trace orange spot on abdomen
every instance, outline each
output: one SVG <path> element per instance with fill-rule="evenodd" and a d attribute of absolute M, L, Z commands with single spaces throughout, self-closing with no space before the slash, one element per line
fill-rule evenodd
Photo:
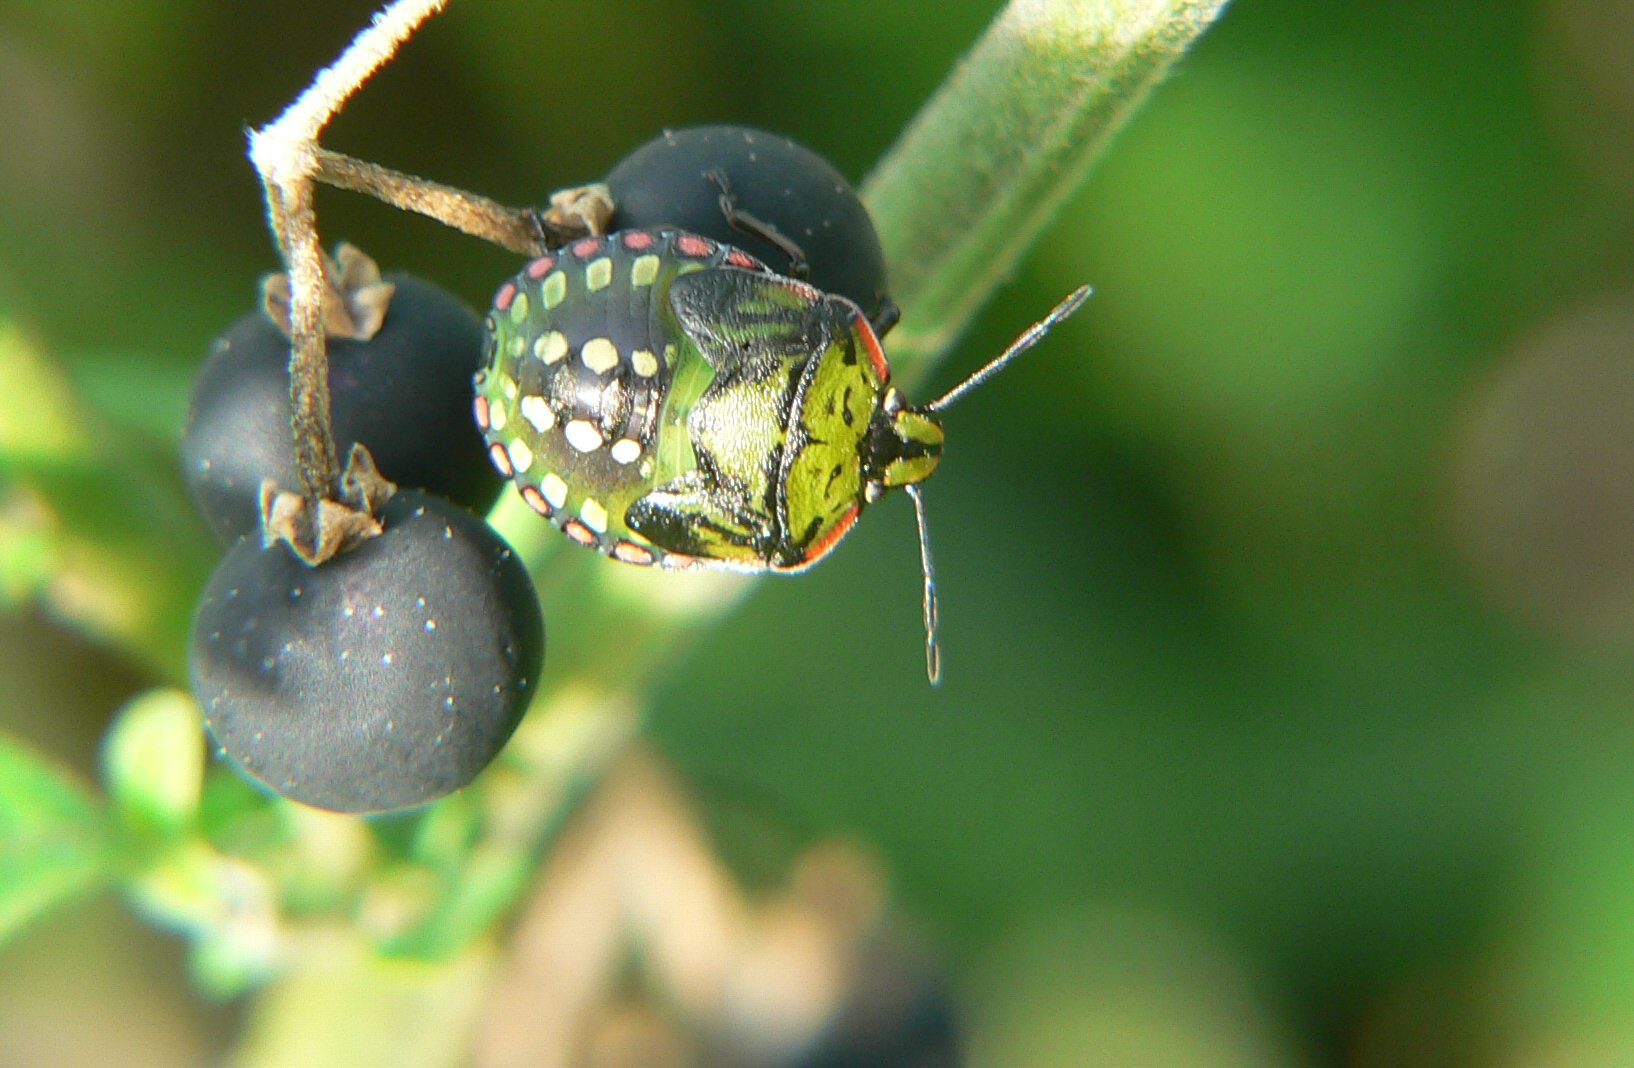
<path fill-rule="evenodd" d="M 675 247 L 678 252 L 689 257 L 706 257 L 712 255 L 716 249 L 715 243 L 696 235 L 685 233 L 679 233 L 675 239 Z"/>
<path fill-rule="evenodd" d="M 597 535 L 585 525 L 577 520 L 569 520 L 561 527 L 567 536 L 583 545 L 595 547 L 598 543 Z"/>
<path fill-rule="evenodd" d="M 537 488 L 530 486 L 521 488 L 521 495 L 527 504 L 540 515 L 548 518 L 552 516 L 554 509 L 544 498 Z"/>

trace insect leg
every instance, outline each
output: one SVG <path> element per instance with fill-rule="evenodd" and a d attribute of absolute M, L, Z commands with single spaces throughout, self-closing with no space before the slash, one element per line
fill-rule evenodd
<path fill-rule="evenodd" d="M 803 249 L 795 242 L 768 223 L 742 209 L 738 203 L 727 176 L 721 168 L 714 168 L 704 173 L 704 178 L 718 189 L 720 209 L 732 228 L 749 236 L 758 238 L 776 247 L 789 260 L 786 274 L 790 277 L 802 280 L 809 278 L 810 268 Z"/>

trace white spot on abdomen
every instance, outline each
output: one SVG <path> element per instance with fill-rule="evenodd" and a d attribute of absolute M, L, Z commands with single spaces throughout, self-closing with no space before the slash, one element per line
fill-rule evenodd
<path fill-rule="evenodd" d="M 593 498 L 585 499 L 580 511 L 581 518 L 587 526 L 598 533 L 605 533 L 607 528 L 608 514 L 603 506 Z"/>
<path fill-rule="evenodd" d="M 521 415 L 538 431 L 542 433 L 552 429 L 556 424 L 556 417 L 542 396 L 531 395 L 521 399 L 519 407 Z"/>
<path fill-rule="evenodd" d="M 570 445 L 581 452 L 590 453 L 600 448 L 603 443 L 603 437 L 597 428 L 586 420 L 572 420 L 564 427 L 564 433 Z"/>
<path fill-rule="evenodd" d="M 533 352 L 540 360 L 548 365 L 556 363 L 566 356 L 569 347 L 565 335 L 558 331 L 549 331 L 538 338 L 534 343 Z"/>
<path fill-rule="evenodd" d="M 606 337 L 597 337 L 586 341 L 581 349 L 580 358 L 586 367 L 598 374 L 606 373 L 618 365 L 620 357 L 617 347 Z"/>

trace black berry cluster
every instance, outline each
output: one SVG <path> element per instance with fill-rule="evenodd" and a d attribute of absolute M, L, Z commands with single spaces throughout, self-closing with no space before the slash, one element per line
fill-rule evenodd
<path fill-rule="evenodd" d="M 472 509 L 487 510 L 499 487 L 471 418 L 471 377 L 481 359 L 482 328 L 474 313 L 449 294 L 420 279 L 397 274 L 386 279 L 384 317 L 369 338 L 331 338 L 327 346 L 331 422 L 340 452 L 362 445 L 383 478 L 403 488 L 368 506 L 376 531 L 312 566 L 285 539 L 262 536 L 263 484 L 298 490 L 290 415 L 290 339 L 268 311 L 244 317 L 219 338 L 197 381 L 182 449 L 185 475 L 203 518 L 230 548 L 203 593 L 193 628 L 190 679 L 212 737 L 226 760 L 271 790 L 306 804 L 342 812 L 376 812 L 429 802 L 469 783 L 500 751 L 522 717 L 543 665 L 544 627 L 532 583 L 520 560 Z"/>
<path fill-rule="evenodd" d="M 541 670 L 545 632 L 529 577 L 509 547 L 475 514 L 490 507 L 501 484 L 472 418 L 472 378 L 484 362 L 485 330 L 474 313 L 438 287 L 407 275 L 384 276 L 356 250 L 345 249 L 325 295 L 328 420 L 336 454 L 360 454 L 383 479 L 362 490 L 332 487 L 356 532 L 324 549 L 312 521 L 312 473 L 298 471 L 293 441 L 287 283 L 274 278 L 264 310 L 240 319 L 217 341 L 197 380 L 181 449 L 186 480 L 205 522 L 230 549 L 202 597 L 191 642 L 191 680 L 213 738 L 228 761 L 275 792 L 308 804 L 344 812 L 373 812 L 425 803 L 466 785 L 496 756 L 518 723 Z M 893 319 L 879 238 L 857 194 L 827 161 L 785 137 L 743 127 L 711 126 L 666 133 L 632 152 L 608 174 L 613 230 L 669 226 L 743 249 L 779 270 L 851 300 L 882 329 Z M 272 489 L 308 494 L 279 521 Z"/>

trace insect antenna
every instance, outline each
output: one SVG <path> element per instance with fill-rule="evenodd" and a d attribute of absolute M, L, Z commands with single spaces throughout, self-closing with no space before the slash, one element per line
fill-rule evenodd
<path fill-rule="evenodd" d="M 911 483 L 904 487 L 914 503 L 919 538 L 924 587 L 923 613 L 926 636 L 926 665 L 929 682 L 933 685 L 939 684 L 941 674 L 940 651 L 938 637 L 938 611 L 934 567 L 929 548 L 928 531 L 924 501 L 920 484 Z"/>
<path fill-rule="evenodd" d="M 1091 288 L 1086 285 L 1074 290 L 1059 302 L 1046 316 L 1023 331 L 1003 352 L 934 401 L 917 407 L 917 411 L 934 414 L 943 410 L 1002 370 L 1012 360 L 1038 343 L 1055 326 L 1078 310 L 1091 294 Z M 941 673 L 938 608 L 934 566 L 930 551 L 926 513 L 921 483 L 909 482 L 904 487 L 914 503 L 919 540 L 924 587 L 923 610 L 925 632 L 927 677 L 932 685 L 939 684 Z"/>
<path fill-rule="evenodd" d="M 937 399 L 918 407 L 921 411 L 933 413 L 940 412 L 991 378 L 1017 357 L 1035 345 L 1055 326 L 1078 310 L 1091 293 L 1091 287 L 1084 285 L 1073 291 L 1055 306 L 1045 317 L 1022 332 L 1003 352 Z"/>

